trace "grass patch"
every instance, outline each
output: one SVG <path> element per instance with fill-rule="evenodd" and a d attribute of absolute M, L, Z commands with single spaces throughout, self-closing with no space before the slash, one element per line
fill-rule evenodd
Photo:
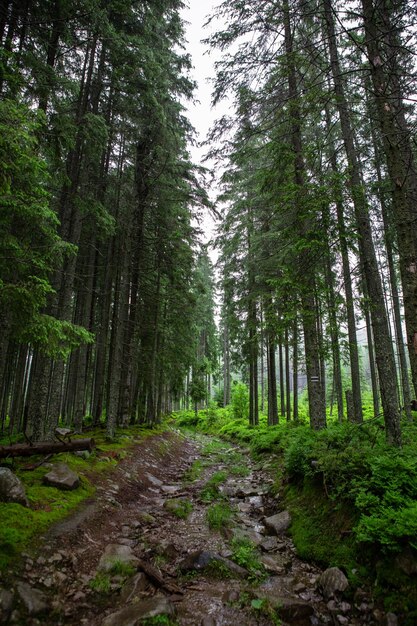
<path fill-rule="evenodd" d="M 111 577 L 109 573 L 98 572 L 93 579 L 89 580 L 89 587 L 94 591 L 101 594 L 105 595 L 110 593 L 111 589 Z"/>
<path fill-rule="evenodd" d="M 193 509 L 192 503 L 189 500 L 180 498 L 174 498 L 166 501 L 164 507 L 170 512 L 180 519 L 186 519 L 189 515 Z"/>
<path fill-rule="evenodd" d="M 200 478 L 203 470 L 203 463 L 201 460 L 197 459 L 185 473 L 183 479 L 184 482 L 189 483 L 196 481 Z"/>
<path fill-rule="evenodd" d="M 136 572 L 136 568 L 132 565 L 128 563 L 124 562 L 120 560 L 115 560 L 112 565 L 109 571 L 111 575 L 117 575 L 122 576 L 126 578 L 133 576 Z"/>
<path fill-rule="evenodd" d="M 178 626 L 178 621 L 167 615 L 159 615 L 152 617 L 141 620 L 140 624 L 143 626 Z"/>
<path fill-rule="evenodd" d="M 259 559 L 259 554 L 254 543 L 246 537 L 235 536 L 230 543 L 233 554 L 231 558 L 239 565 L 249 571 L 251 577 L 258 580 L 264 578 L 263 574 L 264 570 L 263 566 Z"/>
<path fill-rule="evenodd" d="M 221 494 L 219 489 L 220 485 L 226 482 L 228 475 L 226 471 L 217 471 L 212 475 L 206 483 L 202 490 L 200 495 L 203 502 L 210 502 L 217 499 L 221 497 Z"/>
<path fill-rule="evenodd" d="M 212 505 L 207 509 L 206 514 L 206 518 L 209 528 L 213 530 L 220 530 L 229 526 L 230 526 L 233 514 L 230 506 L 225 503 L 217 503 Z"/>

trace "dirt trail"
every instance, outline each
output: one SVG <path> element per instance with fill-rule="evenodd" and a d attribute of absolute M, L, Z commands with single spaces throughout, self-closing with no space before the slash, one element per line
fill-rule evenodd
<path fill-rule="evenodd" d="M 173 430 L 145 440 L 99 485 L 95 499 L 74 515 L 51 529 L 36 555 L 26 556 L 24 581 L 32 588 L 40 590 L 48 605 L 47 613 L 34 610 L 31 615 L 19 608 L 12 613 L 11 624 L 52 625 L 133 626 L 138 623 L 139 611 L 148 616 L 176 611 L 171 623 L 155 617 L 149 623 L 160 624 L 177 623 L 181 626 L 220 626 L 286 624 L 300 626 L 334 624 L 357 626 L 376 623 L 370 600 L 363 596 L 359 609 L 337 597 L 327 602 L 317 590 L 317 583 L 321 570 L 297 558 L 292 542 L 284 532 L 268 536 L 263 522 L 265 517 L 279 512 L 283 507 L 271 493 L 272 477 L 243 451 L 203 437 L 191 439 Z M 103 553 L 116 544 L 123 555 L 132 561 L 134 568 L 148 573 L 136 575 L 121 566 L 108 573 L 98 570 Z M 221 514 L 231 507 L 233 519 L 221 530 L 210 530 L 207 520 L 207 510 Z M 248 561 L 248 539 L 257 546 L 255 564 Z M 186 513 L 192 508 L 187 517 L 179 518 L 178 507 Z M 277 618 L 273 606 L 280 606 L 281 622 Z M 234 564 L 237 560 L 250 571 L 242 571 Z"/>

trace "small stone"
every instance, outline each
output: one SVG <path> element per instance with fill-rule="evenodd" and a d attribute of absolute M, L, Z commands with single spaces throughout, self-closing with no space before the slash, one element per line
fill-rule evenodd
<path fill-rule="evenodd" d="M 394 613 L 390 612 L 385 615 L 383 622 L 383 626 L 398 626 L 398 620 L 397 616 Z"/>
<path fill-rule="evenodd" d="M 7 622 L 12 612 L 14 599 L 13 593 L 11 591 L 4 589 L 0 589 L 0 622 L 3 623 Z"/>
<path fill-rule="evenodd" d="M 217 626 L 217 621 L 211 616 L 207 616 L 203 618 L 200 624 L 200 626 Z"/>
<path fill-rule="evenodd" d="M 278 545 L 278 542 L 277 538 L 273 536 L 268 536 L 270 537 L 265 537 L 260 544 L 260 547 L 266 552 L 270 552 L 276 550 Z"/>
<path fill-rule="evenodd" d="M 284 572 L 288 568 L 291 563 L 290 559 L 287 558 L 280 555 L 262 555 L 260 559 L 261 562 L 264 566 L 267 571 L 280 574 Z"/>
<path fill-rule="evenodd" d="M 149 482 L 155 486 L 158 487 L 162 487 L 163 483 L 163 482 L 151 474 L 150 473 L 146 473 L 146 476 Z"/>
<path fill-rule="evenodd" d="M 43 556 L 39 556 L 36 561 L 37 564 L 42 566 L 46 564 L 46 560 Z"/>
<path fill-rule="evenodd" d="M 324 571 L 319 578 L 318 585 L 326 599 L 330 599 L 335 596 L 339 592 L 343 593 L 347 589 L 349 585 L 347 578 L 344 574 L 340 569 L 336 567 L 332 567 Z"/>
<path fill-rule="evenodd" d="M 150 524 L 156 523 L 156 518 L 152 515 L 146 512 L 143 512 L 139 514 L 139 519 L 141 523 Z"/>
<path fill-rule="evenodd" d="M 349 619 L 345 616 L 341 615 L 337 615 L 336 618 L 339 623 L 343 625 L 345 625 L 349 623 Z"/>
<path fill-rule="evenodd" d="M 306 586 L 304 583 L 300 582 L 293 586 L 293 588 L 294 592 L 299 593 L 303 592 L 306 590 Z"/>
<path fill-rule="evenodd" d="M 83 450 L 79 451 L 75 451 L 72 453 L 76 456 L 85 460 L 90 459 L 88 458 L 92 455 L 91 454 L 88 450 Z"/>
<path fill-rule="evenodd" d="M 73 595 L 73 600 L 76 602 L 83 602 L 86 598 L 86 594 L 80 590 Z"/>
<path fill-rule="evenodd" d="M 265 518 L 264 523 L 265 527 L 273 534 L 279 535 L 288 529 L 291 523 L 291 517 L 288 511 L 284 511 L 271 517 Z"/>
<path fill-rule="evenodd" d="M 26 507 L 28 507 L 29 503 L 22 483 L 18 477 L 8 468 L 0 467 L 0 502 L 11 503 L 16 503 Z"/>
<path fill-rule="evenodd" d="M 53 465 L 53 469 L 43 477 L 43 482 L 47 485 L 55 487 L 62 490 L 74 490 L 79 486 L 80 482 L 78 475 L 69 468 L 67 464 L 63 463 L 58 463 Z"/>
<path fill-rule="evenodd" d="M 37 615 L 42 613 L 48 610 L 48 606 L 45 595 L 39 590 L 23 582 L 19 582 L 16 588 L 19 596 L 25 608 L 30 615 Z"/>
<path fill-rule="evenodd" d="M 227 591 L 223 594 L 222 599 L 223 603 L 227 603 L 236 602 L 240 599 L 240 594 L 238 590 L 232 589 Z"/>
<path fill-rule="evenodd" d="M 108 572 L 111 570 L 115 563 L 119 562 L 135 566 L 138 564 L 138 559 L 133 553 L 131 547 L 120 544 L 110 544 L 106 546 L 105 550 L 100 559 L 98 566 L 98 570 Z"/>

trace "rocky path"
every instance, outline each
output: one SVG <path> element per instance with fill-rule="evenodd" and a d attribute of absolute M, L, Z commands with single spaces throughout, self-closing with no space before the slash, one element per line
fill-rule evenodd
<path fill-rule="evenodd" d="M 96 498 L 75 515 L 51 530 L 47 537 L 41 539 L 38 552 L 25 556 L 24 572 L 17 578 L 2 581 L 0 600 L 3 622 L 32 626 L 45 625 L 134 626 L 138 624 L 177 624 L 181 626 L 219 626 L 289 624 L 298 626 L 382 624 L 395 626 L 395 616 L 385 615 L 374 608 L 368 596 L 360 590 L 347 601 L 343 595 L 347 582 L 342 573 L 334 569 L 325 572 L 297 558 L 293 544 L 285 532 L 291 519 L 271 490 L 273 480 L 265 467 L 252 461 L 244 451 L 208 438 L 190 438 L 173 431 L 147 439 L 99 485 Z"/>

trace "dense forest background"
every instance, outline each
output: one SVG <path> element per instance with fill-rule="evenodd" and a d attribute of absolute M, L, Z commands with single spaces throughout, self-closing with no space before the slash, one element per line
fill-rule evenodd
<path fill-rule="evenodd" d="M 335 403 L 338 418 L 361 424 L 368 396 L 357 332 L 365 327 L 372 396 L 372 416 L 383 415 L 388 443 L 401 446 L 401 411 L 411 420 L 412 397 L 417 389 L 417 320 L 415 116 L 415 9 L 411 2 L 380 0 L 342 3 L 330 0 L 223 2 L 212 19 L 218 28 L 206 44 L 221 51 L 212 101 L 229 97 L 230 113 L 217 121 L 208 140 L 209 155 L 222 173 L 217 203 L 223 213 L 217 240 L 222 305 L 219 335 L 214 320 L 214 277 L 208 251 L 197 239 L 202 211 L 211 210 L 202 168 L 191 163 L 188 151 L 194 133 L 184 113 L 184 102 L 192 97 L 191 60 L 185 49 L 182 2 L 11 1 L 1 4 L 1 186 L 0 405 L 2 429 L 38 440 L 49 438 L 60 420 L 80 432 L 85 423 L 105 421 L 109 437 L 117 426 L 135 421 L 153 423 L 172 409 L 210 402 L 215 384 L 222 404 L 230 404 L 233 379 L 240 378 L 249 388 L 249 423 L 258 424 L 260 402 L 270 424 L 299 419 L 300 380 L 306 380 L 309 422 L 314 429 L 323 429 Z"/>

